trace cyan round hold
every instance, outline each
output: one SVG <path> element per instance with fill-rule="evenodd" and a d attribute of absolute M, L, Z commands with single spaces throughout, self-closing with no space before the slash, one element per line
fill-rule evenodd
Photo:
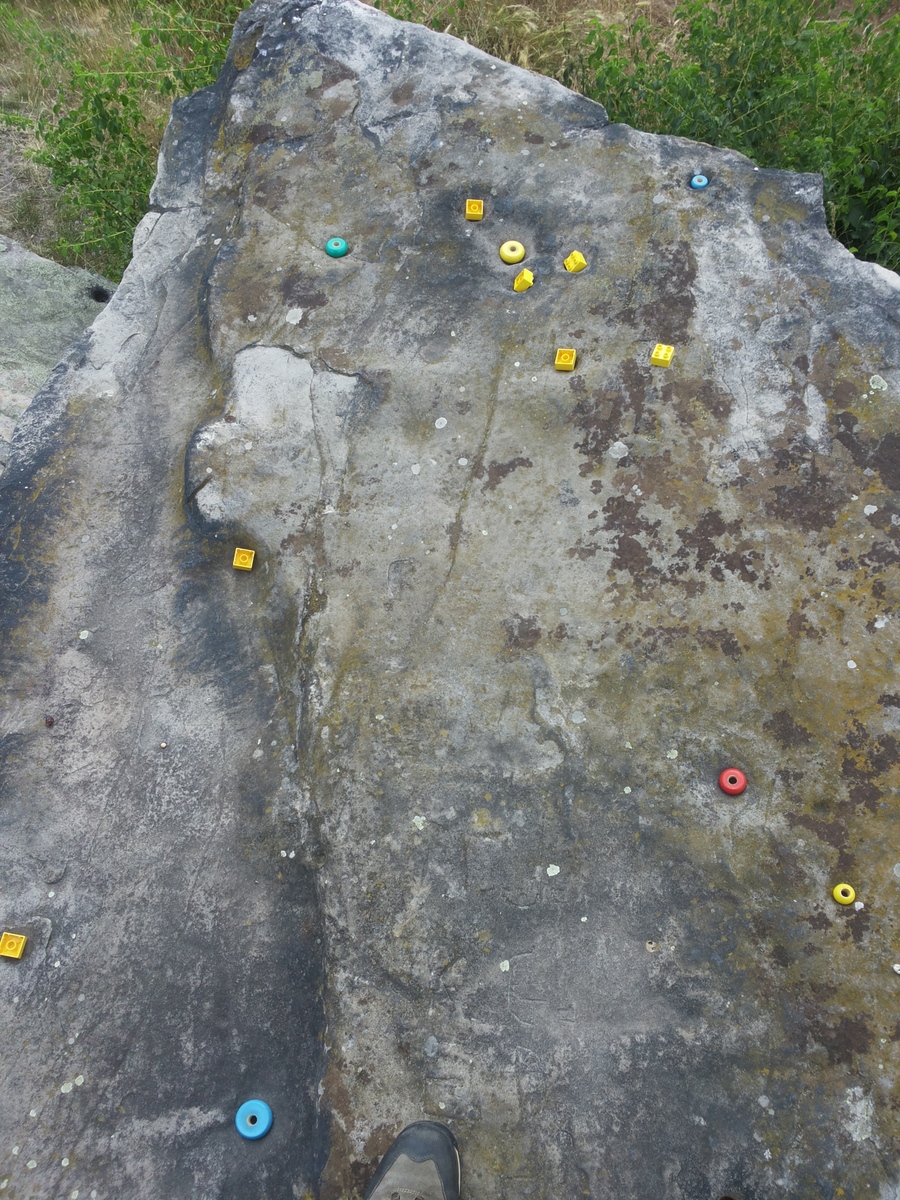
<path fill-rule="evenodd" d="M 235 1124 L 238 1131 L 244 1138 L 254 1140 L 261 1138 L 269 1132 L 273 1122 L 273 1114 L 271 1109 L 264 1101 L 253 1099 L 242 1104 L 238 1110 L 235 1119 Z"/>
<path fill-rule="evenodd" d="M 690 180 L 690 187 L 695 190 L 701 190 L 706 188 L 709 184 L 709 180 L 704 174 L 697 174 Z"/>
<path fill-rule="evenodd" d="M 341 238 L 333 238 L 326 243 L 325 250 L 328 255 L 333 258 L 339 258 L 347 255 L 349 251 L 349 247 L 347 241 Z"/>

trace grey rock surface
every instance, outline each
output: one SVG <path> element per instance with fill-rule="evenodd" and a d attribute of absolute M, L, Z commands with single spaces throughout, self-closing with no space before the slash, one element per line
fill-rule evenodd
<path fill-rule="evenodd" d="M 0 470 L 8 454 L 1 442 L 9 442 L 16 422 L 63 353 L 90 325 L 115 291 L 115 284 L 93 273 L 77 268 L 65 267 L 31 252 L 10 238 L 0 234 Z"/>
<path fill-rule="evenodd" d="M 256 4 L 241 16 L 220 81 L 175 107 L 135 258 L 114 298 L 20 420 L 0 497 L 3 525 L 2 923 L 31 938 L 22 962 L 0 961 L 3 1002 L 0 1179 L 10 1197 L 360 1196 L 377 1159 L 403 1124 L 424 1116 L 451 1122 L 462 1144 L 466 1195 L 490 1200 L 574 1195 L 693 1200 L 898 1196 L 897 950 L 900 681 L 896 664 L 900 509 L 900 278 L 855 259 L 827 235 L 818 177 L 759 170 L 739 154 L 609 124 L 604 110 L 551 82 L 350 0 Z M 241 1142 L 231 1123 L 238 1103 L 254 1095 L 272 1104 L 276 1124 L 260 1143 Z M 519 294 L 498 247 L 522 241 L 536 284 Z M 716 784 L 726 766 L 747 772 L 747 791 L 730 798 Z M 252 572 L 231 568 L 236 546 L 256 550 Z M 649 365 L 655 343 L 675 346 L 670 368 Z M 577 350 L 575 371 L 554 371 L 556 349 Z M 857 906 L 832 900 L 838 882 L 856 888 Z M 484 220 L 464 220 L 466 198 L 484 200 Z M 561 264 L 577 248 L 589 266 L 572 275 Z M 351 244 L 344 259 L 323 253 L 335 236 Z"/>

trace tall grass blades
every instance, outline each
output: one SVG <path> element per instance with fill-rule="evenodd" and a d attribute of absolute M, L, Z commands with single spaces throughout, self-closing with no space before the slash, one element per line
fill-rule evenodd
<path fill-rule="evenodd" d="M 900 16 L 886 17 L 887 5 L 865 0 L 843 14 L 806 0 L 685 0 L 675 8 L 673 27 L 660 30 L 643 17 L 610 26 L 594 23 L 581 79 L 584 90 L 606 105 L 612 118 L 651 132 L 670 133 L 739 150 L 763 166 L 822 173 L 831 230 L 853 253 L 900 270 Z"/>

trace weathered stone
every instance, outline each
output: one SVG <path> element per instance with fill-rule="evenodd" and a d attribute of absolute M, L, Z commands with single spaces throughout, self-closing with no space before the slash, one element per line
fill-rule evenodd
<path fill-rule="evenodd" d="M 895 668 L 900 465 L 896 412 L 900 279 L 854 258 L 827 235 L 817 177 L 761 170 L 733 152 L 609 125 L 601 107 L 462 44 L 347 0 L 256 5 L 242 15 L 218 85 L 176 105 L 136 257 L 114 299 L 20 421 L 1 498 L 6 526 L 3 923 L 35 939 L 25 959 L 4 969 L 3 1178 L 14 1195 L 183 1196 L 300 1196 L 320 1178 L 323 1197 L 352 1196 L 401 1124 L 424 1115 L 453 1122 L 461 1140 L 468 1196 L 779 1197 L 895 1195 L 898 1183 L 896 940 L 900 679 Z M 231 1126 L 237 1103 L 256 1094 L 273 1105 L 276 1126 L 259 1144 L 241 1143 Z M 499 245 L 523 242 L 535 286 L 517 295 Z M 747 772 L 747 792 L 727 798 L 716 779 L 728 765 Z M 864 908 L 837 906 L 830 891 L 846 880 Z M 235 546 L 256 549 L 252 573 L 231 569 Z M 650 368 L 655 343 L 675 346 L 671 367 Z M 558 348 L 577 349 L 573 373 L 552 369 Z M 484 220 L 465 221 L 466 198 L 485 199 Z M 350 242 L 346 258 L 325 255 L 332 237 Z M 573 274 L 562 263 L 576 249 L 589 265 Z"/>
<path fill-rule="evenodd" d="M 78 268 L 68 268 L 34 254 L 8 237 L 0 236 L 0 390 L 0 471 L 7 456 L 7 446 L 17 420 L 62 354 L 89 326 L 115 291 L 115 285 L 95 274 Z"/>

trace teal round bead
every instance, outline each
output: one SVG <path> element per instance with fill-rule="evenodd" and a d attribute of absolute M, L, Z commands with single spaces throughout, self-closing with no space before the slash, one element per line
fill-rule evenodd
<path fill-rule="evenodd" d="M 325 250 L 328 255 L 333 258 L 338 258 L 343 257 L 349 253 L 349 247 L 347 241 L 341 238 L 333 238 L 328 241 L 325 246 Z"/>

